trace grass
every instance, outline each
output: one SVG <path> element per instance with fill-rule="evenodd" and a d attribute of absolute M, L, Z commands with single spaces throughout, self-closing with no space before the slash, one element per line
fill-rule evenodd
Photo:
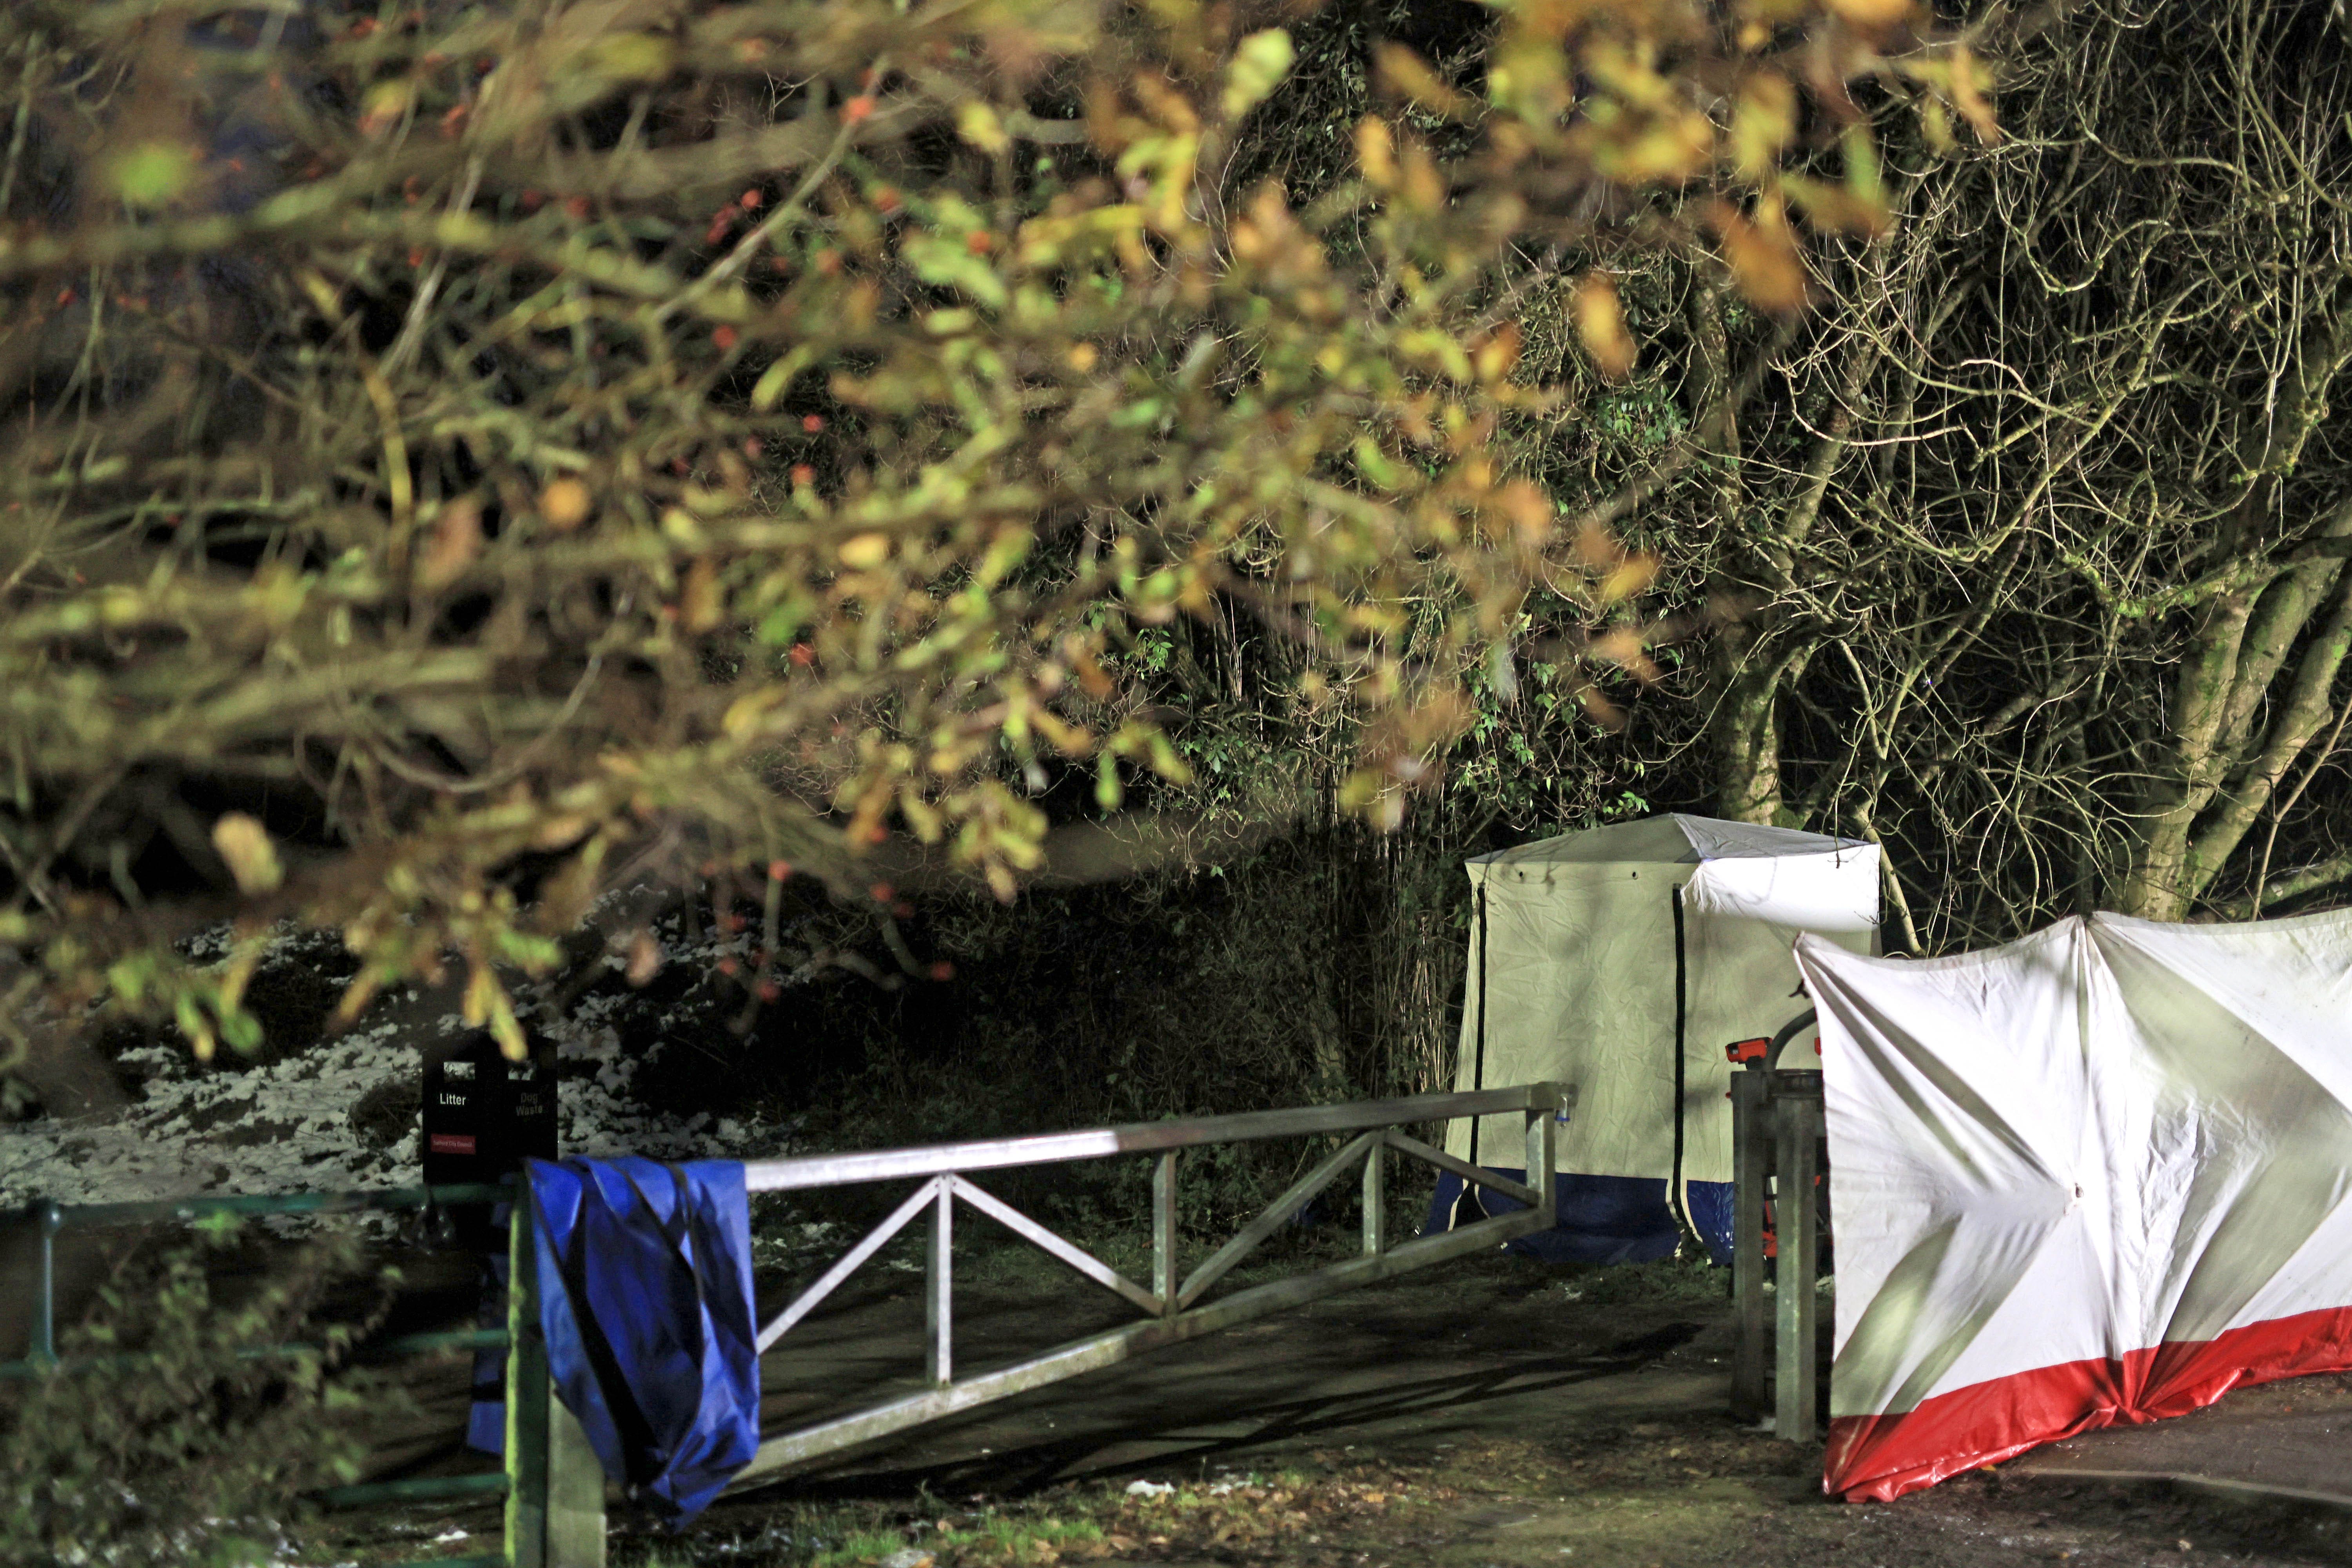
<path fill-rule="evenodd" d="M 1638 1301 L 1708 1303 L 1724 1300 L 1729 1293 L 1729 1269 L 1712 1268 L 1702 1252 L 1693 1255 L 1645 1263 L 1612 1265 L 1575 1264 L 1551 1266 L 1551 1271 L 1564 1295 L 1572 1300 L 1600 1304 Z"/>
<path fill-rule="evenodd" d="M 1055 1564 L 1147 1556 L 1211 1556 L 1264 1561 L 1282 1556 L 1286 1546 L 1391 1521 L 1395 1515 L 1457 1496 L 1417 1473 L 1360 1465 L 1342 1472 L 1294 1468 L 1170 1483 L 1167 1492 L 1131 1493 L 1123 1480 L 1069 1483 L 1030 1496 L 957 1508 L 928 1496 L 891 1502 L 866 1501 L 786 1504 L 757 1538 L 662 1542 L 614 1552 L 615 1568 L 713 1568 L 720 1563 L 761 1568 L 873 1568 L 909 1552 L 930 1557 L 934 1568 L 1052 1568 Z"/>

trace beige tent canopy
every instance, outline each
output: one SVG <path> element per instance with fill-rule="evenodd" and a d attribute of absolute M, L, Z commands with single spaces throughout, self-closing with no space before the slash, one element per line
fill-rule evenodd
<path fill-rule="evenodd" d="M 1708 1239 L 1719 1206 L 1727 1246 L 1730 1154 L 1727 1044 L 1770 1035 L 1805 1007 L 1791 952 L 1798 933 L 1814 931 L 1862 953 L 1875 950 L 1880 849 L 1867 842 L 1674 814 L 1550 838 L 1471 860 L 1474 919 L 1459 1047 L 1459 1089 L 1554 1079 L 1572 1087 L 1575 1109 L 1558 1142 L 1559 1172 L 1582 1180 L 1562 1184 L 1563 1256 L 1639 1256 L 1673 1247 L 1665 1184 L 1677 1178 L 1693 1221 Z M 1454 1124 L 1448 1152 L 1500 1169 L 1515 1169 L 1524 1142 L 1511 1118 Z"/>

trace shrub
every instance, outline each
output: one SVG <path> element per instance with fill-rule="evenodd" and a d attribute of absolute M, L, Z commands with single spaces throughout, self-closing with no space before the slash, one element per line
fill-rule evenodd
<path fill-rule="evenodd" d="M 355 1478 L 364 1448 L 359 1418 L 380 1418 L 389 1390 L 345 1364 L 351 1344 L 373 1324 L 397 1274 L 384 1268 L 369 1275 L 355 1235 L 325 1231 L 292 1250 L 247 1239 L 232 1215 L 201 1222 L 191 1239 L 122 1250 L 82 1324 L 64 1337 L 59 1367 L 0 1394 L 0 1563 L 100 1566 L 268 1563 L 305 1489 Z"/>

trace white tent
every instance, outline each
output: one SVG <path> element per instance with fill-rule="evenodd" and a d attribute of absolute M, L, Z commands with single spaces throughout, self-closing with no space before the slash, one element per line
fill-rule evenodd
<path fill-rule="evenodd" d="M 1807 937 L 1796 955 L 1820 1006 L 1838 1286 L 1826 1488 L 1851 1497 L 1889 1498 L 2077 1431 L 2185 1413 L 2242 1384 L 2352 1367 L 2352 912 L 2245 925 L 2168 925 L 2107 915 L 2072 921 L 1991 952 L 1916 962 L 1867 959 Z"/>
<path fill-rule="evenodd" d="M 1671 814 L 1551 838 L 1468 861 L 1475 912 L 1459 1047 L 1458 1089 L 1559 1079 L 1576 1092 L 1573 1116 L 1559 1138 L 1559 1171 L 1587 1180 L 1563 1185 L 1561 1256 L 1621 1259 L 1673 1245 L 1665 1187 L 1679 1173 L 1684 1204 L 1703 1236 L 1727 1247 L 1730 1142 L 1727 1044 L 1772 1034 L 1804 1007 L 1790 945 L 1807 931 L 1862 952 L 1873 949 L 1878 911 L 1879 851 L 1875 844 Z M 1516 1169 L 1524 1142 L 1513 1117 L 1451 1128 L 1448 1152 L 1500 1169 Z"/>

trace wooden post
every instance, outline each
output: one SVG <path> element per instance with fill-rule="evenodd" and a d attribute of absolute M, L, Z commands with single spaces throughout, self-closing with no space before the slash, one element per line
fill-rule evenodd
<path fill-rule="evenodd" d="M 1152 1228 L 1152 1290 L 1160 1300 L 1160 1315 L 1164 1318 L 1172 1317 L 1178 1312 L 1180 1286 L 1177 1227 L 1176 1185 L 1178 1152 L 1172 1149 L 1160 1153 L 1155 1164 L 1151 1205 Z"/>
<path fill-rule="evenodd" d="M 1776 1337 L 1775 1436 L 1786 1441 L 1809 1445 L 1817 1436 L 1815 1327 L 1818 1318 L 1816 1280 L 1818 1225 L 1815 1181 L 1820 1170 L 1819 1152 L 1822 1107 L 1816 1089 L 1812 1095 L 1788 1095 L 1775 1105 L 1780 1131 Z"/>
<path fill-rule="evenodd" d="M 510 1568 L 605 1568 L 604 1476 L 583 1428 L 555 1394 L 540 1323 L 537 1258 L 527 1170 L 520 1180 L 509 1231 L 509 1352 L 505 1461 L 509 1482 L 505 1512 L 505 1558 Z"/>
<path fill-rule="evenodd" d="M 1544 1215 L 1547 1227 L 1557 1223 L 1556 1140 L 1557 1118 L 1561 1101 L 1556 1085 L 1544 1085 L 1550 1092 L 1538 1096 L 1540 1103 L 1532 1106 L 1526 1113 L 1525 1138 L 1526 1184 L 1543 1196 L 1538 1207 Z"/>
<path fill-rule="evenodd" d="M 1768 1411 L 1766 1370 L 1769 1335 L 1763 1287 L 1765 1269 L 1763 1248 L 1765 1187 L 1772 1167 L 1773 1141 L 1768 1073 L 1753 1068 L 1732 1074 L 1734 1168 L 1733 1290 L 1736 1325 L 1730 1402 L 1733 1415 L 1748 1420 L 1760 1420 Z"/>
<path fill-rule="evenodd" d="M 1376 1139 L 1368 1150 L 1362 1177 L 1361 1253 L 1376 1257 L 1385 1253 L 1385 1159 L 1388 1146 L 1384 1139 Z"/>

